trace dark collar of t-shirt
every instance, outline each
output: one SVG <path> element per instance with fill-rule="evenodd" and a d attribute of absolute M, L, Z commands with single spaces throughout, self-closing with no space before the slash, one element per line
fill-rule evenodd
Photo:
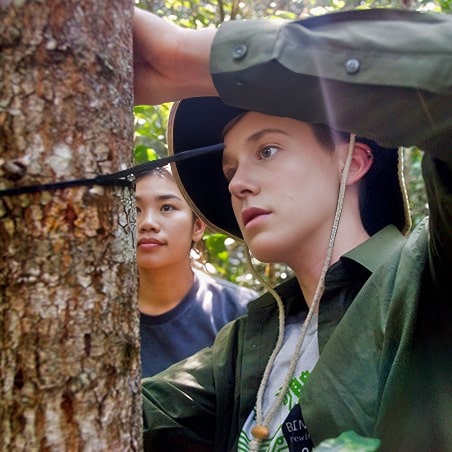
<path fill-rule="evenodd" d="M 143 324 L 150 325 L 163 324 L 171 320 L 185 312 L 185 310 L 189 308 L 191 303 L 194 299 L 199 287 L 199 280 L 195 272 L 194 274 L 193 283 L 191 287 L 187 293 L 179 303 L 175 307 L 164 313 L 159 315 L 151 315 L 140 312 L 140 320 Z"/>

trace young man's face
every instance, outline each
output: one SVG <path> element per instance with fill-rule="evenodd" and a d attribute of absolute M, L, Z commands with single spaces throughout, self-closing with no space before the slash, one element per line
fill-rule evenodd
<path fill-rule="evenodd" d="M 284 262 L 293 267 L 300 258 L 313 253 L 319 253 L 324 258 L 336 206 L 341 169 L 338 152 L 325 150 L 318 142 L 307 124 L 293 119 L 270 116 L 251 111 L 241 118 L 225 135 L 225 147 L 223 161 L 223 168 L 225 175 L 230 182 L 229 188 L 231 193 L 233 209 L 244 238 L 253 254 L 260 260 L 266 262 Z"/>
<path fill-rule="evenodd" d="M 198 219 L 194 220 L 192 211 L 180 192 L 176 184 L 172 179 L 158 175 L 148 175 L 139 180 L 136 185 L 137 261 L 138 268 L 157 269 L 180 264 L 185 265 L 189 263 L 189 255 L 192 243 L 200 240 L 204 231 L 204 223 Z"/>

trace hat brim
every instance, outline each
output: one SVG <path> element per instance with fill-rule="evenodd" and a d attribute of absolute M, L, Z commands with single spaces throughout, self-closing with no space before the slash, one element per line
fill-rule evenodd
<path fill-rule="evenodd" d="M 401 150 L 383 148 L 373 141 L 359 138 L 358 141 L 365 142 L 372 148 L 374 159 L 373 165 L 362 182 L 363 186 L 361 190 L 360 207 L 363 224 L 369 234 L 374 234 L 387 225 L 392 224 L 405 233 L 409 227 L 409 214 L 406 193 L 402 177 Z M 238 239 L 243 238 L 233 212 L 228 184 L 222 170 L 222 151 L 174 163 L 173 171 L 182 191 L 195 212 L 209 227 Z M 171 111 L 168 130 L 168 145 L 170 154 L 176 154 L 193 149 L 220 143 L 223 141 L 223 130 L 232 119 L 246 111 L 226 104 L 218 97 L 198 97 L 183 100 L 174 104 Z"/>

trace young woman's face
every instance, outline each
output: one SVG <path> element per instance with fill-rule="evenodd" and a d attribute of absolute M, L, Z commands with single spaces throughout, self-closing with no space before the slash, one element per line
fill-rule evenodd
<path fill-rule="evenodd" d="M 181 264 L 190 264 L 189 256 L 192 242 L 199 241 L 202 237 L 205 227 L 204 223 L 198 219 L 194 219 L 192 211 L 180 192 L 174 180 L 157 174 L 142 177 L 136 184 L 137 257 L 137 264 L 139 268 L 156 269 Z"/>
<path fill-rule="evenodd" d="M 250 112 L 243 116 L 225 135 L 225 147 L 223 159 L 223 169 L 226 177 L 229 181 L 233 209 L 244 238 L 253 254 L 263 262 L 283 262 L 293 267 L 299 258 L 318 249 L 324 258 L 336 206 L 341 168 L 337 152 L 325 150 L 318 142 L 307 124 L 293 119 L 270 116 L 254 112 Z"/>

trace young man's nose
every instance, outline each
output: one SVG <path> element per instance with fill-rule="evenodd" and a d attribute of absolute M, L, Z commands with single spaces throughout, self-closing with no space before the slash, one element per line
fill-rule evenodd
<path fill-rule="evenodd" d="M 238 198 L 241 198 L 251 194 L 255 194 L 258 190 L 257 185 L 254 181 L 251 172 L 244 169 L 237 169 L 229 184 L 229 190 L 232 195 Z"/>

